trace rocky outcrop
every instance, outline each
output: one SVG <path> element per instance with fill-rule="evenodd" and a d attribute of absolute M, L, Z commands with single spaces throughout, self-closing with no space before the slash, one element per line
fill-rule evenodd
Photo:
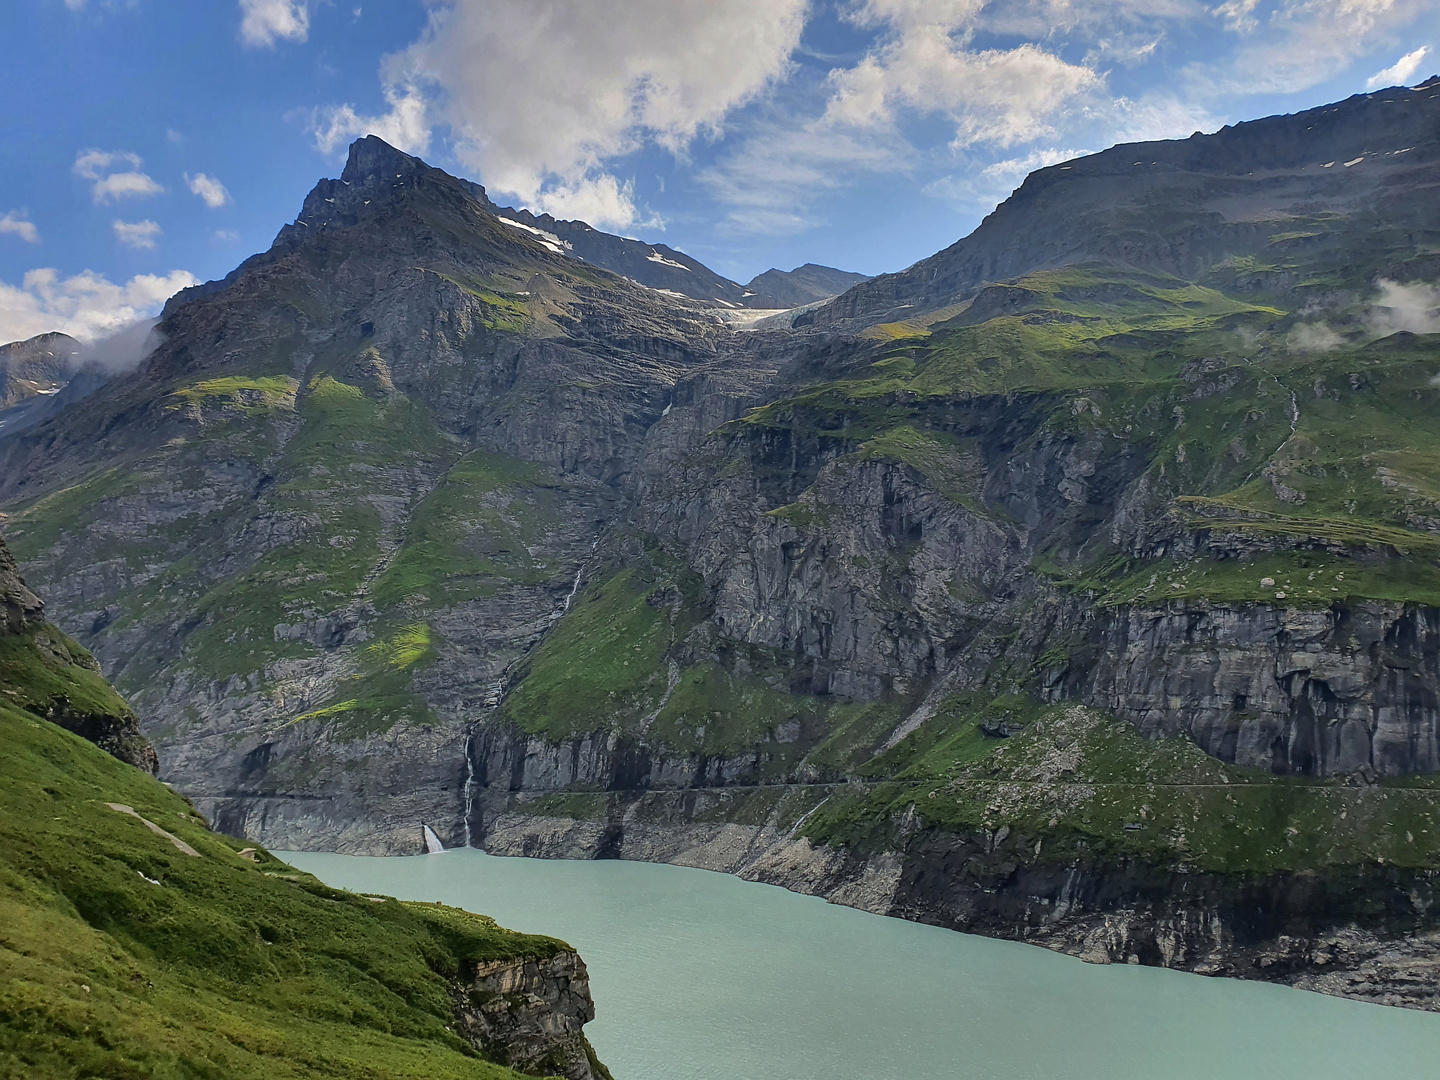
<path fill-rule="evenodd" d="M 43 621 L 43 603 L 27 586 L 22 578 L 17 564 L 2 540 L 0 540 L 0 633 L 17 634 Z"/>
<path fill-rule="evenodd" d="M 1440 610 L 1416 605 L 1338 602 L 1328 608 L 1300 609 L 1255 605 L 1176 604 L 1074 612 L 1074 652 L 1049 673 L 1049 694 L 1074 697 L 1128 719 L 1149 736 L 1184 734 L 1218 759 L 1285 775 L 1377 777 L 1440 771 Z M 1067 631 L 1062 624 L 1048 640 L 1064 644 Z"/>
<path fill-rule="evenodd" d="M 544 959 L 529 958 L 477 962 L 455 987 L 455 1007 L 458 1031 L 488 1058 L 515 1070 L 537 1076 L 562 1076 L 569 1080 L 609 1080 L 609 1072 L 600 1064 L 583 1033 L 583 1025 L 595 1017 L 595 1007 L 590 994 L 587 969 L 578 954 L 564 950 Z"/>
<path fill-rule="evenodd" d="M 121 760 L 153 774 L 158 772 L 158 758 L 152 745 L 141 733 L 136 715 L 101 678 L 99 663 L 86 651 L 44 620 L 44 605 L 27 586 L 4 541 L 0 539 L 0 688 L 11 704 L 18 705 L 90 741 Z"/>

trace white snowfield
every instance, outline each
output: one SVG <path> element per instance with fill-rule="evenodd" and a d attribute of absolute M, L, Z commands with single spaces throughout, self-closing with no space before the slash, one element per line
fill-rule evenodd
<path fill-rule="evenodd" d="M 522 230 L 535 236 L 543 245 L 556 254 L 567 254 L 571 245 L 554 234 L 549 232 L 506 217 L 497 217 L 499 221 L 509 226 Z"/>
<path fill-rule="evenodd" d="M 647 260 L 659 264 L 674 267 L 689 272 L 690 268 L 676 261 L 666 258 L 657 251 L 653 251 L 646 256 Z"/>

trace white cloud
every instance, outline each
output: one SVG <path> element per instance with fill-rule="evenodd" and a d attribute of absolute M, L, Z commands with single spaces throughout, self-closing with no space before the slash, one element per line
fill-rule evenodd
<path fill-rule="evenodd" d="M 1247 94 L 1297 92 L 1324 82 L 1350 69 L 1358 59 L 1397 44 L 1406 28 L 1440 7 L 1440 0 L 1277 0 L 1262 19 L 1259 4 L 1247 3 L 1227 4 L 1216 10 L 1245 38 L 1230 60 L 1219 67 L 1205 66 L 1192 69 L 1193 82 L 1208 89 Z M 1238 14 L 1231 19 L 1232 7 Z"/>
<path fill-rule="evenodd" d="M 1423 283 L 1405 284 L 1386 279 L 1379 279 L 1377 283 L 1378 291 L 1367 318 L 1370 329 L 1379 338 L 1401 331 L 1422 334 L 1440 333 L 1440 286 Z"/>
<path fill-rule="evenodd" d="M 117 219 L 112 222 L 112 227 L 118 241 L 126 246 L 138 249 L 154 249 L 158 238 L 163 232 L 161 226 L 153 220 L 147 220 L 136 222 L 127 222 Z"/>
<path fill-rule="evenodd" d="M 73 167 L 74 174 L 93 182 L 92 193 L 95 203 L 102 204 L 130 197 L 142 197 L 162 193 L 164 188 L 139 169 L 143 162 L 137 154 L 127 151 L 111 152 L 89 149 L 79 153 Z M 112 172 L 113 167 L 122 164 L 130 167 L 126 171 Z"/>
<path fill-rule="evenodd" d="M 88 270 L 63 280 L 54 268 L 27 271 L 19 288 L 0 281 L 0 341 L 9 342 L 52 331 L 64 332 L 83 341 L 96 341 L 157 312 L 167 299 L 181 289 L 199 283 L 188 271 L 178 270 L 165 275 L 137 275 L 121 286 L 110 282 L 104 276 Z"/>
<path fill-rule="evenodd" d="M 215 230 L 212 234 L 213 239 L 220 242 L 234 242 L 240 240 L 240 234 L 234 230 Z"/>
<path fill-rule="evenodd" d="M 1254 13 L 1261 0 L 1227 0 L 1214 8 L 1214 13 L 1225 21 L 1227 28 L 1236 32 L 1249 32 L 1258 27 L 1258 21 L 1255 17 Z"/>
<path fill-rule="evenodd" d="M 187 172 L 184 177 L 192 193 L 200 197 L 205 203 L 207 207 L 214 209 L 225 205 L 231 198 L 229 192 L 219 180 L 202 173 L 198 173 L 192 177 Z"/>
<path fill-rule="evenodd" d="M 958 150 L 980 142 L 1006 147 L 1054 135 L 1057 120 L 1083 97 L 1103 87 L 1103 77 L 1088 66 L 1072 64 L 1028 41 L 1010 49 L 971 47 L 983 0 L 870 0 L 851 17 L 862 26 L 880 25 L 889 29 L 878 45 L 853 67 L 830 72 L 833 91 L 826 114 L 829 122 L 858 127 L 878 127 L 893 124 L 903 111 L 944 115 L 955 125 L 954 148 Z"/>
<path fill-rule="evenodd" d="M 1391 86 L 1406 85 L 1430 51 L 1428 46 L 1422 46 L 1402 57 L 1393 65 L 1378 72 L 1367 80 L 1367 89 L 1374 90 Z"/>
<path fill-rule="evenodd" d="M 114 166 L 118 164 L 128 165 L 132 169 L 137 169 L 144 163 L 137 154 L 127 151 L 108 152 L 95 149 L 89 149 L 79 152 L 73 167 L 75 174 L 89 180 L 98 180 Z"/>
<path fill-rule="evenodd" d="M 820 119 L 807 124 L 769 123 L 752 130 L 734 151 L 701 175 L 700 180 L 716 201 L 728 207 L 722 230 L 738 235 L 789 235 L 818 224 L 808 208 L 822 193 L 840 188 L 863 175 L 904 173 L 913 167 L 916 155 L 912 147 L 893 132 L 857 132 L 835 129 Z"/>
<path fill-rule="evenodd" d="M 988 211 L 1006 198 L 1035 170 L 1086 155 L 1090 151 L 1050 147 L 1034 149 L 1022 156 L 997 161 L 976 171 L 942 177 L 925 185 L 922 190 L 925 194 L 955 204 L 962 209 Z"/>
<path fill-rule="evenodd" d="M 37 227 L 22 214 L 18 214 L 14 211 L 7 211 L 0 219 L 0 235 L 9 234 L 15 235 L 30 243 L 38 243 L 40 239 Z"/>
<path fill-rule="evenodd" d="M 805 20 L 805 0 L 550 0 L 450 0 L 433 4 L 428 26 L 421 39 L 386 63 L 390 87 L 404 87 L 391 102 L 391 114 L 417 96 L 416 87 L 435 88 L 427 106 L 430 122 L 448 123 L 455 138 L 454 153 L 492 189 L 536 207 L 575 207 L 609 215 L 608 225 L 624 227 L 638 214 L 624 184 L 605 169 L 606 162 L 651 142 L 679 154 L 698 135 L 717 135 L 731 111 L 751 101 L 786 72 Z M 339 109 L 319 131 L 322 147 L 358 130 Z"/>
<path fill-rule="evenodd" d="M 66 7 L 72 11 L 78 11 L 83 10 L 86 5 L 87 0 L 64 0 Z"/>
<path fill-rule="evenodd" d="M 663 222 L 653 216 L 641 222 L 633 197 L 633 184 L 628 181 L 622 184 L 612 175 L 600 173 L 569 182 L 557 182 L 543 189 L 538 196 L 530 201 L 532 210 L 537 213 L 548 213 L 560 219 L 579 219 L 601 228 L 621 228 L 636 226 L 663 230 Z"/>
<path fill-rule="evenodd" d="M 1339 348 L 1344 344 L 1344 338 L 1336 331 L 1324 322 L 1315 323 L 1299 323 L 1289 333 L 1286 340 L 1287 348 L 1291 353 L 1327 353 Z"/>
<path fill-rule="evenodd" d="M 384 88 L 389 111 L 377 116 L 360 116 L 350 104 L 324 109 L 316 117 L 313 125 L 316 147 L 329 154 L 350 140 L 373 134 L 405 152 L 419 155 L 427 152 L 431 137 L 426 98 L 415 85 L 397 86 L 392 84 Z"/>
<path fill-rule="evenodd" d="M 240 37 L 243 44 L 252 47 L 274 47 L 279 40 L 302 42 L 307 41 L 309 29 L 309 10 L 304 0 L 238 0 L 241 13 Z"/>
<path fill-rule="evenodd" d="M 165 189 L 146 174 L 141 172 L 122 172 L 109 175 L 97 181 L 93 188 L 93 198 L 98 205 L 133 197 L 144 197 L 162 193 Z"/>
<path fill-rule="evenodd" d="M 1117 142 L 1140 142 L 1188 137 L 1196 131 L 1209 133 L 1221 128 L 1222 122 L 1200 103 L 1189 99 L 1183 100 L 1166 95 L 1150 95 L 1138 100 L 1123 97 L 1115 100 L 1109 120 L 1112 126 L 1110 138 Z"/>

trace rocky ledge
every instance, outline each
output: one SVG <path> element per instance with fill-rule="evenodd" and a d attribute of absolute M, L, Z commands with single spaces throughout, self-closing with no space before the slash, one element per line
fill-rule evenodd
<path fill-rule="evenodd" d="M 484 1056 L 518 1071 L 539 1076 L 562 1076 L 569 1080 L 610 1080 L 610 1074 L 599 1061 L 583 1033 L 583 1025 L 594 1018 L 595 1008 L 590 994 L 587 969 L 577 952 L 563 951 L 545 959 L 528 958 L 479 962 L 455 987 L 455 1006 L 459 1030 Z"/>

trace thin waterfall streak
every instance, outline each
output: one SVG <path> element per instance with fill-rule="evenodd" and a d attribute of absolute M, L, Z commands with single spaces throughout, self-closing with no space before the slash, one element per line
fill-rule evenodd
<path fill-rule="evenodd" d="M 472 847 L 471 826 L 470 822 L 474 776 L 474 768 L 472 754 L 473 730 L 467 732 L 465 745 L 466 777 L 463 788 L 464 843 L 466 848 Z"/>
<path fill-rule="evenodd" d="M 560 612 L 551 618 L 556 620 L 569 610 L 580 586 L 585 568 L 589 561 L 589 555 L 584 559 L 578 568 L 570 591 L 564 601 Z M 598 537 L 592 544 L 590 555 L 592 555 L 598 546 L 599 541 Z"/>

